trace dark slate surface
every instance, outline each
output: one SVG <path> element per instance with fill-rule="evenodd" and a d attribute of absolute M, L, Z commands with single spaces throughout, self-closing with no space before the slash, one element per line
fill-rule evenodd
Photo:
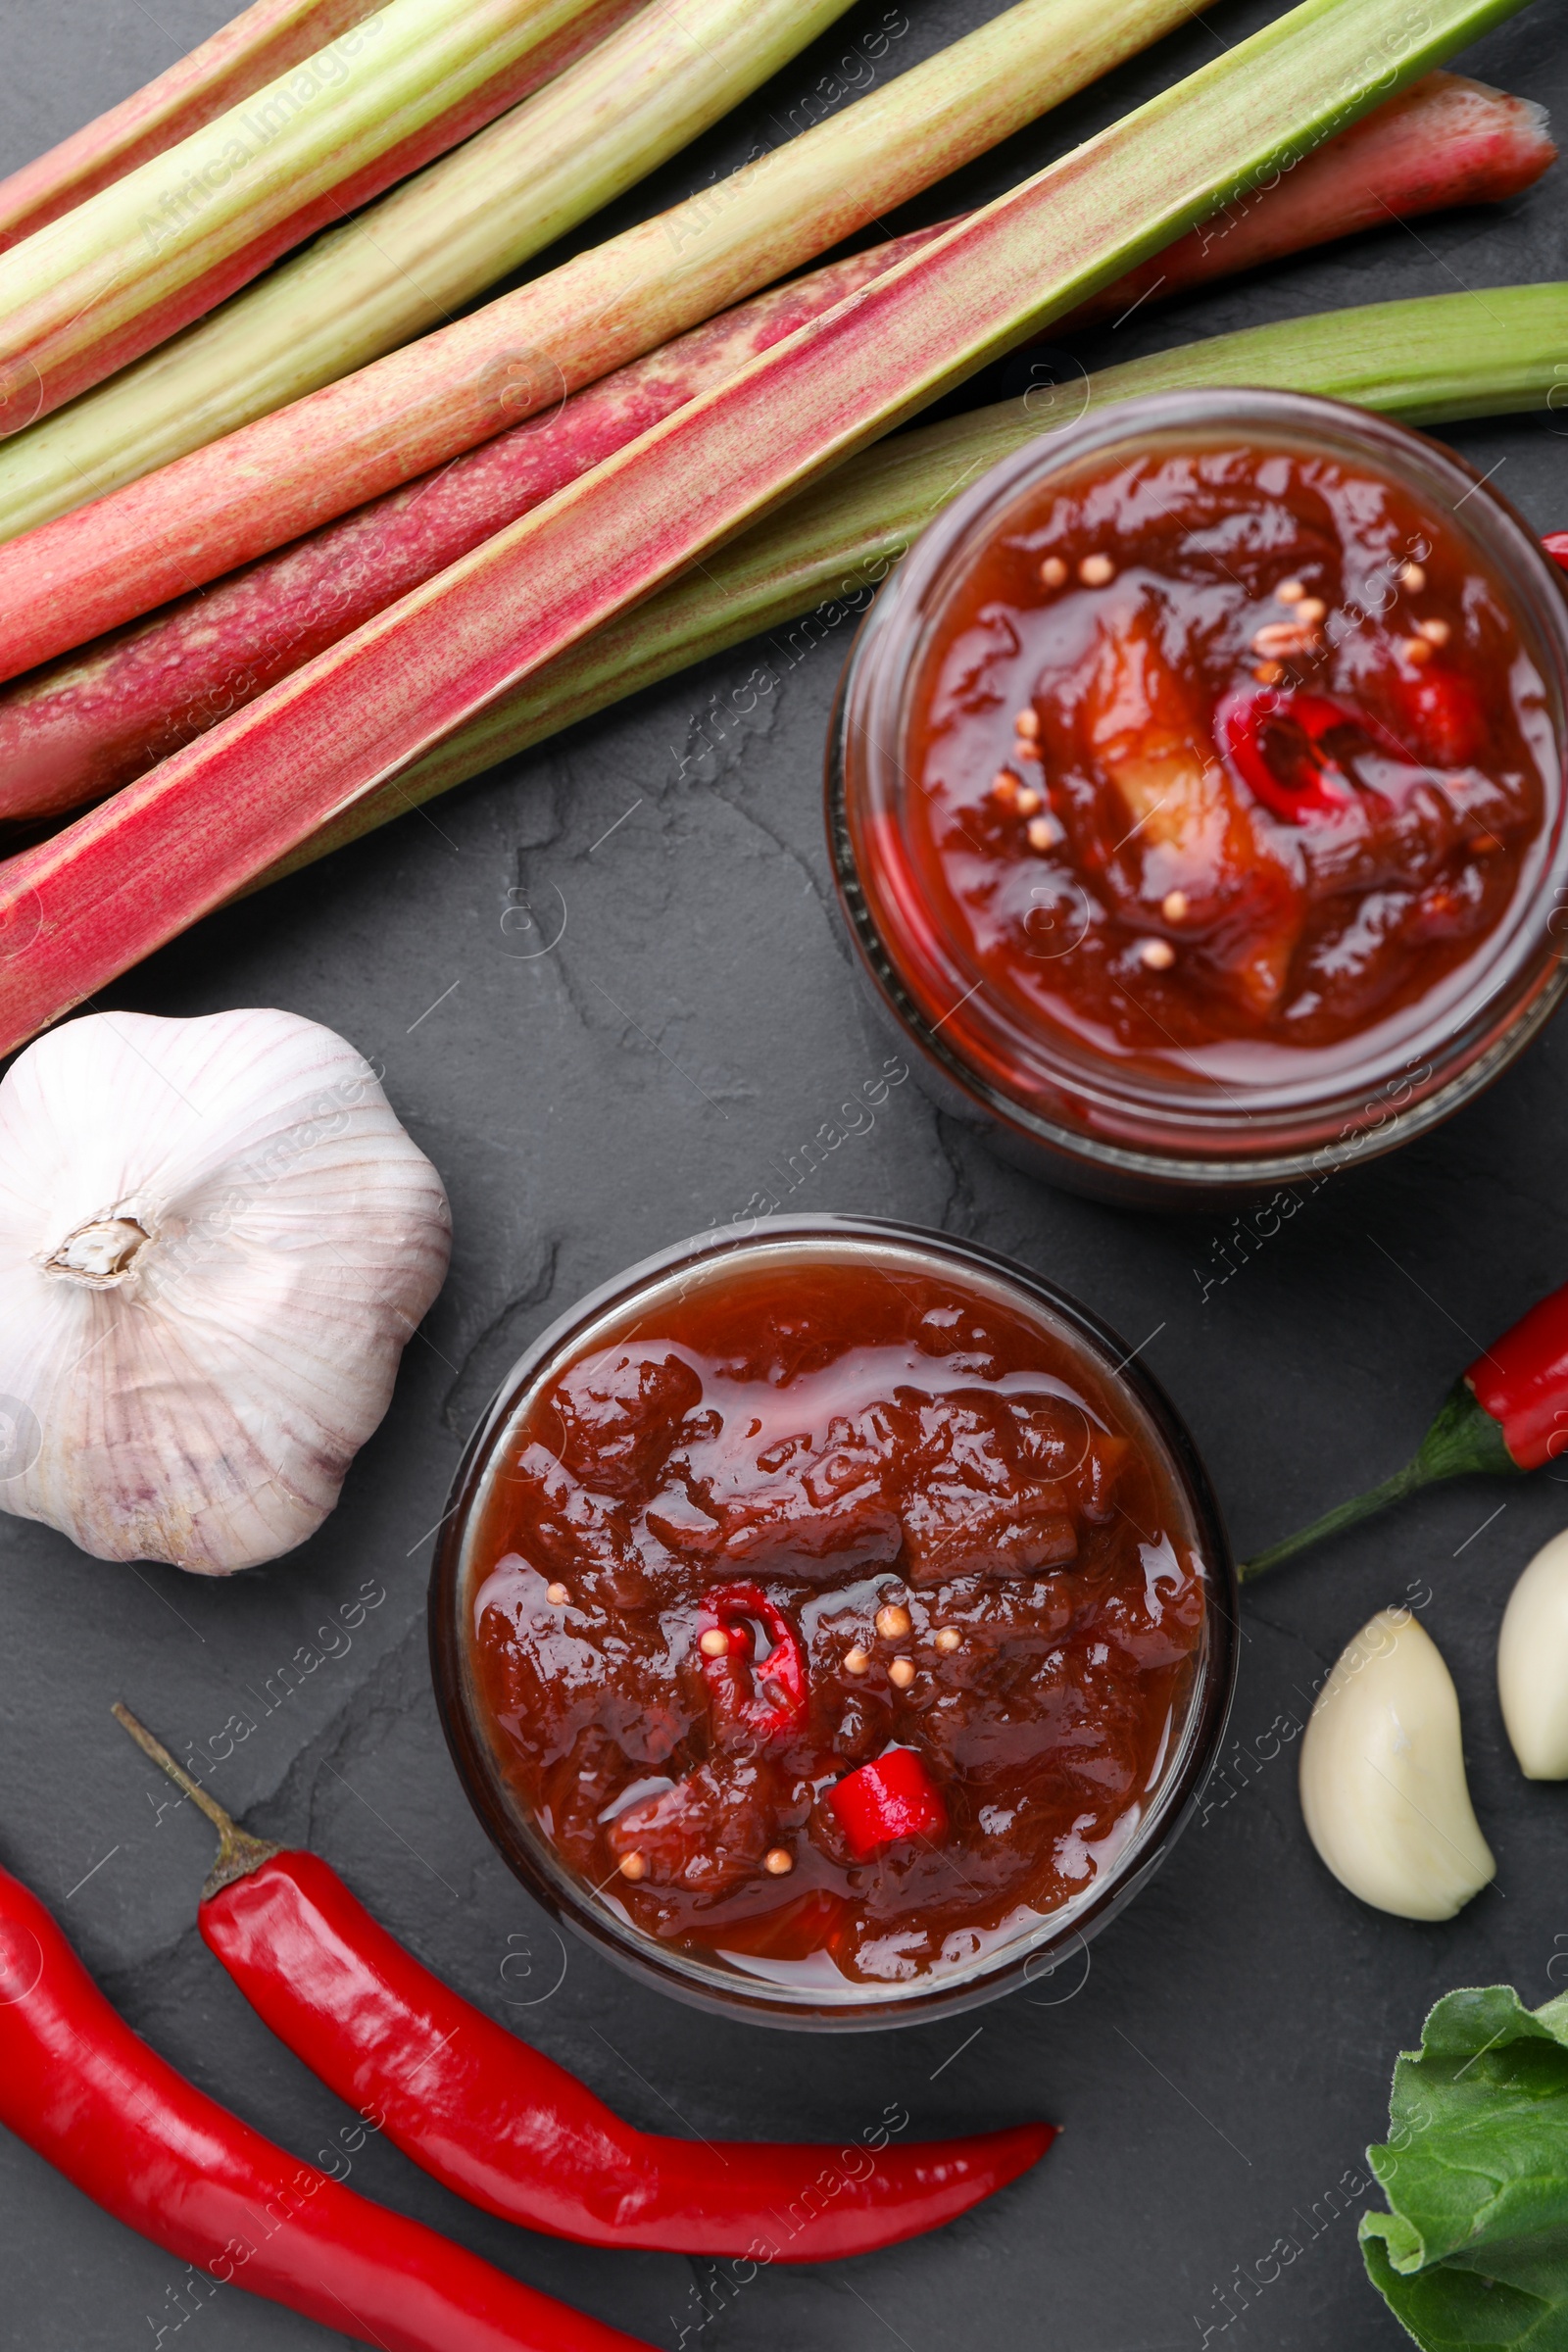
<path fill-rule="evenodd" d="M 332 1025 L 385 1063 L 391 1098 L 451 1187 L 458 1237 L 453 1275 L 326 1531 L 291 1560 L 225 1585 L 87 1561 L 53 1533 L 8 1520 L 0 1591 L 0 1856 L 49 1900 L 117 2002 L 176 2065 L 303 2156 L 324 2146 L 345 2113 L 252 2017 L 193 1927 L 210 1837 L 128 1748 L 106 1710 L 122 1693 L 176 1745 L 253 1722 L 213 1785 L 257 1831 L 318 1848 L 426 1960 L 648 2128 L 705 2134 L 856 2135 L 897 2103 L 920 2134 L 1046 2113 L 1067 2129 L 1039 2174 L 938 2238 L 844 2267 L 765 2274 L 737 2293 L 682 2258 L 578 2251 L 475 2216 L 381 2144 L 355 2160 L 353 2182 L 652 2343 L 720 2352 L 969 2352 L 1002 2343 L 1147 2352 L 1221 2340 L 1246 2346 L 1366 2352 L 1403 2340 L 1362 2277 L 1344 2179 L 1380 2129 L 1392 2057 L 1449 1984 L 1509 1979 L 1536 2001 L 1568 1979 L 1564 1790 L 1524 1785 L 1505 1746 L 1492 1679 L 1494 1630 L 1511 1578 L 1568 1512 L 1553 1481 L 1446 1489 L 1250 1598 L 1227 1799 L 1095 1949 L 1088 1983 L 1065 2004 L 1023 1994 L 954 2026 L 816 2042 L 701 2019 L 555 1937 L 486 1844 L 449 1767 L 430 1697 L 422 1619 L 430 1530 L 468 1425 L 523 1342 L 584 1290 L 650 1250 L 733 1211 L 880 1063 L 830 900 L 817 808 L 823 728 L 843 644 L 830 638 L 749 716 L 732 700 L 760 654 L 743 647 L 201 930 L 118 989 L 117 1002 L 172 1015 L 275 1003 Z M 1484 1102 L 1388 1165 L 1336 1182 L 1201 1302 L 1220 1224 L 1132 1217 L 1051 1194 L 1004 1169 L 906 1086 L 794 1196 L 796 1206 L 885 1211 L 973 1235 L 1051 1273 L 1145 1348 L 1204 1448 L 1243 1552 L 1402 1460 L 1457 1367 L 1565 1269 L 1568 1031 L 1560 1022 Z M 1412 1591 L 1459 1684 L 1476 1806 L 1499 1859 L 1499 1884 L 1449 1927 L 1414 1927 L 1364 1910 L 1326 1877 L 1307 1845 L 1276 1719 L 1298 1724 L 1326 1666 L 1372 1609 Z M 122 2352 L 162 2342 L 259 2352 L 323 2340 L 305 2321 L 228 2290 L 180 2319 L 181 2266 L 107 2220 L 15 2141 L 0 2145 L 0 2340 L 35 2352 Z M 1561 174 L 1506 217 L 1474 214 L 1386 232 L 1102 337 L 1094 360 L 1340 303 L 1568 274 Z M 10 0 L 0 90 L 0 169 L 15 165 L 157 71 L 220 19 L 223 0 Z M 1275 11 L 1225 5 L 967 179 L 974 194 L 1015 175 Z M 1455 434 L 1539 526 L 1568 523 L 1568 438 L 1544 416 Z M 868 0 L 819 51 L 643 192 L 651 208 L 731 167 L 885 11 Z M 1472 72 L 1568 110 L 1568 46 L 1560 11 L 1542 0 L 1465 59 Z M 271 1705 L 268 1678 L 365 1586 L 383 1593 L 337 1661 Z M 987 14 L 980 0 L 915 0 L 882 70 L 903 67 Z M 516 890 L 538 913 L 537 956 L 499 919 Z"/>

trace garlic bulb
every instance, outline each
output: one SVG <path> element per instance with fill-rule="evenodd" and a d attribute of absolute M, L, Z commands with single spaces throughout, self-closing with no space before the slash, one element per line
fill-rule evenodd
<path fill-rule="evenodd" d="M 282 1011 L 252 1008 L 180 1021 L 121 1012 L 86 1016 L 45 1034 L 20 1057 L 0 1087 L 0 1508 L 53 1525 L 100 1558 L 159 1560 L 217 1575 L 275 1558 L 309 1538 L 334 1504 L 350 1460 L 384 1415 L 403 1346 L 440 1289 L 450 1253 L 450 1218 L 440 1176 L 400 1126 L 365 1058 L 329 1030 Z"/>
<path fill-rule="evenodd" d="M 1407 1610 L 1384 1609 L 1365 1626 L 1342 1655 L 1317 1699 L 1302 1741 L 1299 1772 L 1301 1805 L 1309 1837 L 1325 1865 L 1352 1893 L 1373 1906 L 1410 1919 L 1435 1920 L 1451 1917 L 1494 1876 L 1495 1865 L 1475 1819 L 1464 1772 L 1457 1695 L 1437 1645 Z"/>
<path fill-rule="evenodd" d="M 1504 1723 L 1519 1765 L 1526 1776 L 1536 1780 L 1568 1780 L 1568 1532 L 1553 1538 L 1536 1554 L 1516 1583 L 1504 1613 L 1498 1641 L 1497 1679 Z"/>

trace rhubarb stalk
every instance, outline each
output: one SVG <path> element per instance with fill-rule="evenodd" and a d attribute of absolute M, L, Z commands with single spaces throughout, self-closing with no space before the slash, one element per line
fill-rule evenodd
<path fill-rule="evenodd" d="M 584 0 L 388 0 L 385 6 L 163 154 L 156 155 L 0 257 L 0 377 L 11 390 L 1 421 L 16 430 L 106 377 L 202 315 L 321 225 L 346 215 L 488 122 L 558 66 Z"/>
<path fill-rule="evenodd" d="M 828 267 L 753 300 L 587 387 L 553 416 L 532 418 L 428 475 L 0 694 L 0 817 L 14 819 L 80 808 L 143 771 L 304 663 L 694 398 L 938 233 L 928 229 Z"/>
<path fill-rule="evenodd" d="M 1549 407 L 1562 385 L 1556 370 L 1568 323 L 1568 283 L 1478 290 L 1339 311 L 1200 341 L 886 440 L 850 471 L 833 475 L 742 535 L 655 597 L 601 628 L 389 781 L 354 803 L 251 886 L 274 881 L 646 687 L 771 629 L 790 630 L 769 652 L 783 671 L 859 612 L 928 522 L 970 483 L 1011 452 L 1094 407 L 1147 393 L 1229 384 L 1294 389 L 1346 400 L 1419 426 Z M 1559 561 L 1568 566 L 1568 534 L 1560 534 Z"/>
<path fill-rule="evenodd" d="M 138 91 L 0 182 L 0 252 L 20 241 L 155 155 L 162 154 L 372 14 L 380 0 L 257 0 L 255 4 Z"/>
<path fill-rule="evenodd" d="M 0 816 L 16 818 L 79 808 L 141 773 L 603 459 L 935 233 L 927 230 L 812 273 L 691 332 L 572 397 L 556 416 L 530 419 L 451 464 L 0 694 Z M 1541 130 L 1538 108 L 1446 74 L 1435 74 L 1320 148 L 1242 218 L 1265 222 L 1270 256 L 1364 225 L 1368 204 L 1433 206 L 1514 194 L 1545 169 L 1555 152 Z M 1218 234 L 1200 257 L 1209 273 L 1256 264 L 1260 237 Z M 1139 271 L 1097 298 L 1097 306 L 1135 306 L 1146 294 Z M 1149 273 L 1195 243 L 1188 237 L 1144 268 Z"/>
<path fill-rule="evenodd" d="M 8 861 L 0 894 L 0 1050 L 8 1050 L 191 922 L 502 696 L 789 495 L 1212 211 L 1513 11 L 1514 0 L 1430 0 L 1415 20 L 1402 0 L 1307 1 L 1056 164 L 944 233 L 685 408 L 47 843 Z"/>
<path fill-rule="evenodd" d="M 56 576 L 73 615 L 86 582 L 119 572 L 121 589 L 56 631 L 49 651 L 64 651 L 413 478 L 797 269 L 1034 119 L 1188 16 L 1185 0 L 1028 0 L 715 185 L 421 342 L 409 342 L 688 139 L 826 22 L 822 0 L 683 0 L 677 13 L 662 1 L 527 106 L 112 384 L 0 450 L 0 540 L 97 499 L 94 510 L 28 555 Z M 183 452 L 183 465 L 113 499 L 103 495 Z M 380 352 L 393 355 L 335 383 Z"/>
<path fill-rule="evenodd" d="M 1155 297 L 1165 300 L 1199 286 L 1364 230 L 1452 206 L 1508 201 L 1535 183 L 1557 157 L 1544 107 L 1464 77 L 1441 72 L 1430 74 L 1308 156 L 1275 187 L 1229 206 L 1055 324 L 1056 334 L 1115 318 Z"/>

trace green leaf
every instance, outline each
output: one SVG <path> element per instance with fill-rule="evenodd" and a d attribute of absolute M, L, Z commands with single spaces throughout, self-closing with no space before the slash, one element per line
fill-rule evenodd
<path fill-rule="evenodd" d="M 1438 2003 L 1425 2023 L 1420 2051 L 1401 2053 L 1395 2069 L 1388 2143 L 1368 2149 L 1370 2167 L 1389 2199 L 1390 2212 L 1363 2215 L 1359 2231 L 1367 2272 L 1408 2332 L 1432 2352 L 1568 2352 L 1568 1994 L 1530 2012 L 1510 1986 L 1455 1990 Z"/>

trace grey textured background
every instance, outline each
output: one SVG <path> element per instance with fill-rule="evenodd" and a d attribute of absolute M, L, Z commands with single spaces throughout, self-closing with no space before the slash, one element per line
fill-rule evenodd
<path fill-rule="evenodd" d="M 189 1807 L 172 1808 L 106 1710 L 122 1694 L 175 1745 L 255 1719 L 214 1788 L 257 1832 L 315 1846 L 431 1965 L 655 2131 L 850 2137 L 898 2100 L 921 2135 L 1044 2113 L 1066 2130 L 1038 2174 L 940 2236 L 852 2265 L 768 2275 L 724 2300 L 701 2263 L 572 2249 L 475 2215 L 377 2143 L 356 2160 L 353 2182 L 653 2344 L 728 2352 L 971 2352 L 1000 2343 L 1145 2352 L 1221 2341 L 1217 2290 L 1290 2235 L 1302 2247 L 1222 2338 L 1228 2345 L 1367 2352 L 1404 2340 L 1362 2277 L 1350 2208 L 1331 2219 L 1335 2186 L 1383 2126 L 1391 2059 L 1448 1985 L 1506 1979 L 1537 2002 L 1568 1979 L 1568 1789 L 1526 1786 L 1506 1750 L 1492 1679 L 1495 1624 L 1512 1577 L 1568 1511 L 1552 1480 L 1446 1489 L 1250 1597 L 1228 1799 L 1095 1948 L 1089 1982 L 1056 2007 L 1023 1994 L 955 2026 L 818 2042 L 700 2019 L 556 1938 L 486 1844 L 450 1769 L 429 1694 L 422 1616 L 431 1529 L 467 1428 L 522 1343 L 581 1292 L 644 1252 L 735 1210 L 879 1063 L 830 899 L 819 825 L 819 757 L 842 643 L 830 639 L 744 719 L 730 697 L 766 650 L 740 648 L 201 929 L 121 986 L 116 1002 L 171 1015 L 275 1003 L 329 1024 L 385 1063 L 392 1102 L 450 1185 L 458 1238 L 452 1276 L 325 1532 L 289 1561 L 225 1585 L 90 1562 L 50 1532 L 6 1521 L 0 1590 L 0 1856 L 49 1900 L 116 2001 L 177 2066 L 302 2156 L 323 2145 L 345 2112 L 259 2025 L 197 1938 L 193 1911 L 211 1841 Z M 1568 1029 L 1560 1022 L 1485 1102 L 1390 1163 L 1336 1182 L 1200 1304 L 1219 1224 L 1128 1217 L 1032 1187 L 904 1088 L 794 1196 L 796 1206 L 884 1211 L 971 1234 L 1049 1272 L 1146 1348 L 1203 1447 L 1243 1553 L 1405 1458 L 1456 1369 L 1567 1268 Z M 1413 1589 L 1460 1688 L 1474 1794 L 1500 1879 L 1452 1926 L 1408 1926 L 1358 1907 L 1316 1864 L 1298 1815 L 1292 1747 L 1258 1760 L 1366 1615 Z M 175 2339 L 180 2266 L 101 2215 L 18 2143 L 0 2144 L 0 2341 L 35 2352 L 120 2352 Z M 1516 210 L 1398 228 L 1162 313 L 1082 349 L 1095 361 L 1341 303 L 1568 274 L 1562 168 Z M 0 169 L 10 169 L 153 74 L 220 21 L 224 0 L 6 0 Z M 964 179 L 969 194 L 1000 185 L 1276 12 L 1226 4 Z M 876 0 L 619 212 L 654 209 L 729 168 L 884 10 Z M 1453 436 L 1540 527 L 1568 523 L 1568 439 L 1543 416 Z M 1568 115 L 1568 46 L 1559 0 L 1541 0 L 1462 62 Z M 324 2340 L 302 2320 L 230 2289 L 177 2329 L 212 2352 L 261 2352 Z M 257 1699 L 270 1674 L 367 1581 L 386 1592 L 342 1657 L 274 1708 Z M 883 71 L 899 70 L 990 13 L 980 0 L 912 0 Z M 532 936 L 500 922 L 514 890 L 539 917 Z"/>

